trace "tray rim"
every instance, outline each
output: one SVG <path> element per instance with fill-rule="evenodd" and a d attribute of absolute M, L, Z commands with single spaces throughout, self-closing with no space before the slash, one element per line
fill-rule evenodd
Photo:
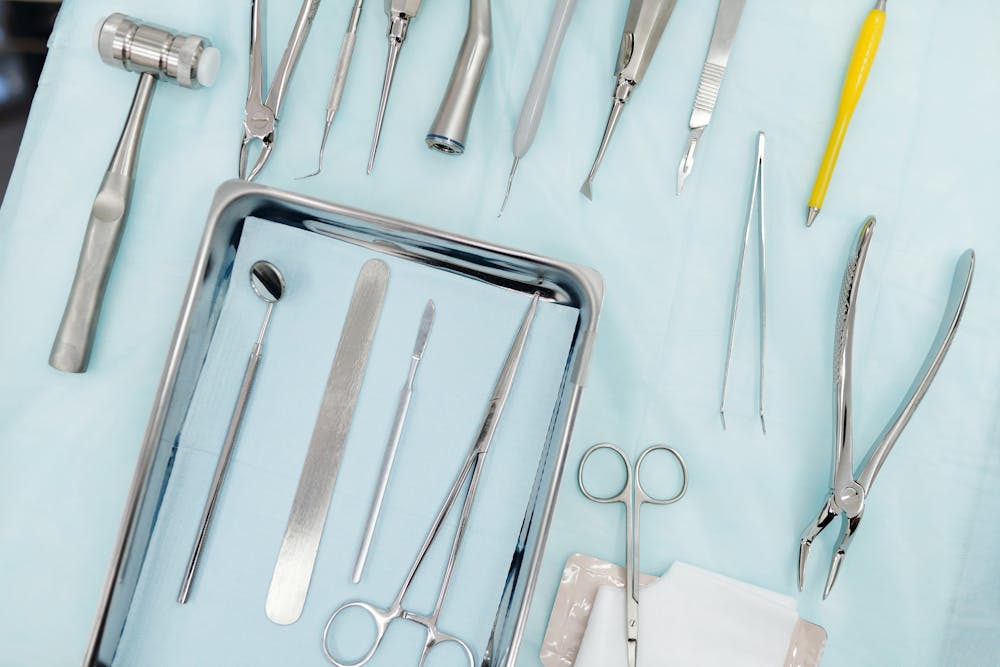
<path fill-rule="evenodd" d="M 102 649 L 108 639 L 108 619 L 137 531 L 141 506 L 150 489 L 151 476 L 188 342 L 197 302 L 210 271 L 209 260 L 221 226 L 229 219 L 245 219 L 256 214 L 264 201 L 279 209 L 352 219 L 403 239 L 419 239 L 430 248 L 461 248 L 516 265 L 543 267 L 556 276 L 571 280 L 578 290 L 580 323 L 567 357 L 567 377 L 553 410 L 552 434 L 558 420 L 563 422 L 551 480 L 545 497 L 536 542 L 516 614 L 506 658 L 501 656 L 504 665 L 514 665 L 537 579 L 565 463 L 565 459 L 592 351 L 604 295 L 604 280 L 595 269 L 484 241 L 475 238 L 264 185 L 234 179 L 223 182 L 214 195 L 160 379 L 115 540 L 83 663 L 84 667 L 102 667 Z M 532 499 L 537 506 L 544 459 L 540 463 Z M 116 651 L 125 623 L 124 617 L 112 643 Z M 390 245 L 372 245 L 376 249 L 389 254 L 397 254 Z M 521 539 L 527 536 L 531 505 L 530 500 Z M 306 216 L 321 224 L 335 224 L 320 217 Z M 514 597 L 509 583 L 502 597 Z M 487 650 L 493 650 L 496 623 Z M 129 609 L 135 587 L 128 593 Z"/>

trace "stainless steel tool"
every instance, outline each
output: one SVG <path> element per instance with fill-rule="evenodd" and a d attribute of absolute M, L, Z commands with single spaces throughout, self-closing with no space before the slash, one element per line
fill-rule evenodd
<path fill-rule="evenodd" d="M 190 89 L 214 84 L 220 62 L 220 53 L 206 37 L 186 35 L 144 23 L 137 19 L 115 12 L 102 21 L 97 34 L 97 48 L 101 58 L 106 64 L 141 74 L 126 123 L 93 205 L 71 290 L 49 359 L 49 365 L 58 370 L 75 373 L 86 372 L 108 281 L 119 247 L 131 199 L 140 144 L 146 116 L 156 80 L 170 80 Z"/>
<path fill-rule="evenodd" d="M 974 272 L 975 254 L 971 249 L 963 253 L 957 261 L 949 300 L 945 308 L 940 326 L 926 358 L 906 396 L 858 469 L 853 470 L 852 395 L 852 367 L 854 326 L 861 279 L 875 224 L 875 217 L 869 217 L 862 226 L 856 248 L 846 268 L 839 301 L 835 336 L 834 379 L 835 411 L 835 430 L 831 490 L 816 519 L 807 526 L 800 539 L 798 567 L 798 587 L 803 590 L 806 563 L 813 540 L 838 516 L 843 517 L 840 539 L 829 570 L 823 595 L 824 600 L 828 597 L 835 582 L 847 550 L 859 526 L 872 485 L 887 457 L 933 382 L 956 333 L 966 305 Z"/>
<path fill-rule="evenodd" d="M 391 429 L 378 482 L 372 500 L 370 512 L 366 523 L 365 532 L 360 547 L 352 579 L 354 583 L 359 583 L 363 574 L 396 454 L 403 430 L 413 392 L 416 375 L 435 316 L 435 306 L 433 301 L 429 300 L 425 307 L 410 360 L 408 374 L 400 395 L 394 420 Z"/>
<path fill-rule="evenodd" d="M 760 335 L 759 362 L 759 415 L 762 431 L 766 436 L 766 427 L 764 407 L 765 399 L 764 383 L 765 371 L 766 328 L 766 259 L 763 172 L 763 165 L 765 149 L 765 134 L 758 131 L 757 150 L 751 195 L 743 237 L 742 246 L 735 285 L 720 408 L 720 413 L 723 429 L 726 428 L 725 412 L 728 385 L 733 355 L 737 318 L 740 302 L 743 273 L 748 250 L 751 228 L 755 210 L 758 214 L 759 222 L 759 234 L 758 238 L 759 260 L 758 266 L 760 295 L 759 300 Z"/>
<path fill-rule="evenodd" d="M 640 511 L 643 504 L 669 505 L 681 499 L 686 493 L 688 481 L 686 465 L 680 454 L 673 448 L 663 445 L 654 445 L 646 448 L 632 466 L 624 450 L 613 444 L 600 443 L 590 447 L 582 457 L 578 470 L 578 485 L 582 494 L 591 501 L 606 504 L 624 504 L 626 513 L 625 608 L 625 622 L 628 662 L 629 667 L 636 667 L 639 620 L 640 533 L 639 528 Z M 673 497 L 659 498 L 649 495 L 643 488 L 640 475 L 642 466 L 648 455 L 658 451 L 665 452 L 676 460 L 679 466 L 681 488 Z M 590 492 L 585 482 L 584 474 L 590 457 L 598 451 L 606 451 L 621 459 L 625 473 L 625 482 L 617 493 L 606 495 Z"/>
<path fill-rule="evenodd" d="M 372 259 L 364 264 L 359 274 L 323 396 L 319 412 L 290 513 L 286 530 L 268 592 L 265 609 L 269 620 L 284 625 L 294 623 L 300 616 L 306 599 L 316 557 L 349 431 L 388 284 L 389 268 L 382 260 Z"/>
<path fill-rule="evenodd" d="M 340 54 L 332 83 L 327 105 L 325 124 L 319 151 L 317 170 L 301 178 L 318 175 L 322 169 L 325 146 L 336 114 L 339 108 L 343 95 L 356 41 L 356 37 L 361 15 L 364 0 L 355 0 L 349 20 L 348 27 L 342 42 Z"/>
<path fill-rule="evenodd" d="M 250 62 L 248 94 L 245 109 L 244 131 L 239 156 L 239 177 L 251 181 L 259 174 L 272 153 L 280 110 L 293 72 L 312 25 L 320 0 L 304 0 L 273 81 L 265 99 L 264 94 L 264 29 L 261 15 L 264 0 L 251 0 Z M 247 173 L 249 144 L 256 140 L 261 143 L 261 151 L 253 168 Z"/>
<path fill-rule="evenodd" d="M 389 44 L 388 56 L 369 160 L 366 173 L 371 174 L 373 167 L 392 83 L 401 48 L 406 37 L 410 21 L 415 17 L 420 6 L 421 0 L 385 0 L 385 10 L 389 18 L 388 38 Z"/>
<path fill-rule="evenodd" d="M 547 36 L 527 94 L 524 101 L 513 139 L 513 152 L 514 158 L 509 175 L 503 201 L 497 217 L 501 216 L 508 202 L 514 177 L 520 160 L 526 155 L 534 140 L 538 130 L 548 96 L 555 67 L 562 44 L 576 5 L 577 0 L 556 0 L 551 18 Z"/>
<path fill-rule="evenodd" d="M 476 667 L 473 651 L 465 641 L 440 631 L 437 624 L 462 544 L 487 455 L 516 376 L 539 299 L 536 292 L 522 321 L 489 401 L 486 412 L 471 449 L 404 580 L 389 608 L 381 609 L 362 601 L 349 602 L 338 608 L 329 619 L 323 633 L 324 655 L 336 667 L 359 667 L 369 662 L 379 647 L 389 626 L 394 620 L 403 619 L 423 626 L 427 636 L 418 664 L 422 666 L 432 648 L 445 643 L 455 643 L 462 649 L 468 660 L 469 667 Z M 444 522 L 467 485 L 467 491 L 461 506 L 457 530 L 451 544 L 448 559 L 433 611 L 427 616 L 403 608 L 403 603 L 409 588 L 439 534 Z M 334 622 L 340 614 L 351 609 L 357 609 L 370 615 L 376 626 L 376 637 L 369 651 L 358 661 L 348 662 L 339 660 L 329 650 L 329 635 Z"/>
<path fill-rule="evenodd" d="M 264 337 L 275 305 L 282 297 L 285 291 L 285 283 L 283 275 L 275 265 L 267 261 L 258 261 L 251 267 L 250 280 L 252 289 L 267 305 L 262 325 L 250 355 L 230 422 L 218 460 L 195 540 L 178 597 L 178 603 L 185 604 L 188 600 L 222 487 L 239 432 L 262 355 Z"/>
<path fill-rule="evenodd" d="M 625 104 L 633 91 L 643 79 L 675 6 L 677 0 L 631 0 L 626 17 L 617 63 L 616 82 L 611 110 L 600 146 L 589 174 L 581 189 L 581 194 L 592 200 L 592 184 L 602 161 Z"/>
<path fill-rule="evenodd" d="M 676 193 L 680 195 L 685 181 L 692 171 L 697 145 L 709 123 L 720 91 L 734 39 L 745 4 L 745 0 L 720 0 L 710 45 L 701 75 L 689 124 L 690 134 L 687 146 L 678 169 Z"/>
<path fill-rule="evenodd" d="M 468 129 L 481 85 L 492 44 L 492 28 L 490 0 L 470 0 L 468 27 L 453 69 L 449 84 L 436 117 L 425 139 L 427 147 L 447 154 L 460 155 L 464 153 Z"/>

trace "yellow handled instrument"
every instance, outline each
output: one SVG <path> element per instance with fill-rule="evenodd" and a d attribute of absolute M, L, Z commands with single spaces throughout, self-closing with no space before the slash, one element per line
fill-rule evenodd
<path fill-rule="evenodd" d="M 874 60 L 884 29 L 886 17 L 886 0 L 878 0 L 874 9 L 870 11 L 863 24 L 851 58 L 843 86 L 837 115 L 817 177 L 808 203 L 807 226 L 811 226 L 820 212 L 851 118 L 863 90 Z"/>

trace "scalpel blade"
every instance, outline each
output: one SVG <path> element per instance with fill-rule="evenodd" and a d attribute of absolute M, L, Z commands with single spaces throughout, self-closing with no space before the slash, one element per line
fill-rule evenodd
<path fill-rule="evenodd" d="M 265 607 L 268 618 L 278 624 L 287 625 L 295 622 L 302 613 L 338 472 L 387 288 L 389 274 L 387 264 L 374 258 L 364 264 L 359 275 L 333 362 L 289 517 L 288 523 L 271 582 Z"/>

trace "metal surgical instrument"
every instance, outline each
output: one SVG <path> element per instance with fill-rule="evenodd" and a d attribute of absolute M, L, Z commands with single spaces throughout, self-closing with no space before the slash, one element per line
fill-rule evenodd
<path fill-rule="evenodd" d="M 386 67 L 367 170 L 368 175 L 372 173 L 388 99 L 401 47 L 406 37 L 410 21 L 415 17 L 420 6 L 421 0 L 385 0 L 385 10 L 389 18 L 388 35 L 389 47 Z"/>
<path fill-rule="evenodd" d="M 265 609 L 269 619 L 284 626 L 293 623 L 300 617 L 304 605 L 342 457 L 346 446 L 354 411 L 360 392 L 368 359 L 388 285 L 389 268 L 382 260 L 372 259 L 365 262 L 359 274 L 321 401 L 320 408 L 300 477 L 285 533 L 268 592 Z"/>
<path fill-rule="evenodd" d="M 539 300 L 537 292 L 527 309 L 489 401 L 487 409 L 470 451 L 431 527 L 398 592 L 388 608 L 381 609 L 362 601 L 349 602 L 341 606 L 330 616 L 323 633 L 324 652 L 328 660 L 337 667 L 359 667 L 366 664 L 373 658 L 383 639 L 390 624 L 397 619 L 407 620 L 422 626 L 427 634 L 418 664 L 422 667 L 430 651 L 438 645 L 451 642 L 458 645 L 467 657 L 469 667 L 476 667 L 472 650 L 465 641 L 440 631 L 437 624 L 461 547 L 489 450 L 500 418 L 511 390 L 524 350 Z M 412 583 L 460 494 L 467 485 L 466 494 L 461 506 L 457 529 L 451 544 L 448 559 L 433 611 L 428 615 L 417 613 L 403 608 L 403 602 Z M 340 614 L 351 609 L 357 609 L 370 615 L 375 624 L 376 634 L 373 645 L 361 659 L 355 662 L 341 662 L 329 650 L 329 636 L 333 623 Z"/>
<path fill-rule="evenodd" d="M 766 436 L 766 428 L 764 408 L 765 347 L 766 335 L 766 260 L 763 173 L 763 166 L 765 147 L 765 133 L 758 132 L 757 150 L 751 195 L 743 237 L 742 247 L 735 284 L 730 327 L 720 407 L 720 413 L 723 429 L 726 429 L 725 410 L 728 385 L 733 355 L 736 324 L 740 300 L 743 274 L 749 244 L 750 232 L 755 209 L 759 218 L 759 286 L 760 348 L 759 371 L 759 415 L 762 431 Z"/>
<path fill-rule="evenodd" d="M 835 410 L 835 434 L 831 491 L 816 519 L 807 526 L 800 540 L 798 567 L 798 588 L 803 589 L 806 563 L 813 539 L 839 515 L 843 517 L 840 540 L 832 560 L 822 598 L 827 599 L 835 582 L 847 550 L 859 526 L 871 486 L 890 452 L 929 388 L 947 353 L 961 320 L 968 297 L 974 272 L 975 254 L 971 249 L 963 253 L 957 261 L 950 296 L 939 329 L 923 364 L 903 401 L 857 471 L 853 472 L 852 393 L 852 366 L 854 327 L 860 282 L 875 223 L 875 217 L 868 217 L 861 230 L 856 248 L 846 268 L 839 301 L 835 339 L 834 378 Z"/>
<path fill-rule="evenodd" d="M 592 200 L 592 185 L 624 106 L 632 92 L 642 80 L 650 63 L 675 6 L 677 0 L 631 0 L 627 12 L 617 64 L 616 81 L 612 106 L 603 137 L 592 167 L 581 189 L 581 194 Z"/>
<path fill-rule="evenodd" d="M 690 134 L 687 146 L 678 168 L 676 194 L 680 195 L 685 181 L 692 171 L 697 145 L 711 118 L 721 87 L 733 42 L 746 0 L 720 0 L 710 45 L 700 78 L 692 112 L 689 123 Z"/>
<path fill-rule="evenodd" d="M 248 94 L 245 109 L 244 131 L 239 158 L 239 175 L 241 179 L 252 181 L 262 169 L 269 158 L 273 149 L 280 110 L 292 74 L 312 25 L 320 0 L 304 0 L 273 81 L 265 99 L 263 82 L 264 72 L 263 52 L 264 48 L 263 25 L 261 16 L 264 0 L 251 0 L 250 64 Z M 249 143 L 258 139 L 263 146 L 254 167 L 247 173 Z"/>
<path fill-rule="evenodd" d="M 58 370 L 75 373 L 86 372 L 108 280 L 119 248 L 134 186 L 136 166 L 147 112 L 157 80 L 174 81 L 184 87 L 194 89 L 214 84 L 220 62 L 220 53 L 206 37 L 176 33 L 118 13 L 107 16 L 98 29 L 97 48 L 101 58 L 106 64 L 140 74 L 130 111 L 114 154 L 102 181 L 91 211 L 75 275 L 62 318 L 49 358 L 49 365 Z"/>
<path fill-rule="evenodd" d="M 548 96 L 554 71 L 565 35 L 578 0 L 556 0 L 554 6 L 547 36 L 527 94 L 524 101 L 513 139 L 513 151 L 514 159 L 507 182 L 504 198 L 497 218 L 501 216 L 508 202 L 515 173 L 521 158 L 525 156 L 535 139 Z"/>
<path fill-rule="evenodd" d="M 355 584 L 360 582 L 365 566 L 398 447 L 400 441 L 413 392 L 416 375 L 435 316 L 435 306 L 433 301 L 429 300 L 425 307 L 410 360 L 408 375 L 400 394 L 396 412 L 386 447 L 378 483 L 374 494 L 361 545 L 359 551 L 352 579 Z"/>
<path fill-rule="evenodd" d="M 353 55 L 362 8 L 364 0 L 355 0 L 349 21 L 348 27 L 342 42 L 340 54 L 332 83 L 327 105 L 325 124 L 319 151 L 318 164 L 316 171 L 302 178 L 318 175 L 322 170 L 325 147 L 335 115 L 338 111 L 345 87 L 348 73 Z"/>
<path fill-rule="evenodd" d="M 621 448 L 611 443 L 601 443 L 591 446 L 583 455 L 578 470 L 578 483 L 581 493 L 588 499 L 594 502 L 607 504 L 622 503 L 625 507 L 626 520 L 625 599 L 625 626 L 629 667 L 636 667 L 639 620 L 639 560 L 640 552 L 639 529 L 640 509 L 643 504 L 668 505 L 676 502 L 684 496 L 687 489 L 688 479 L 685 461 L 675 449 L 664 445 L 653 445 L 644 450 L 634 464 L 630 465 L 629 459 Z M 674 496 L 664 499 L 652 497 L 643 488 L 640 477 L 642 466 L 648 455 L 660 450 L 671 455 L 679 464 L 681 479 L 681 488 Z M 584 471 L 591 456 L 598 451 L 607 451 L 618 457 L 624 466 L 625 482 L 618 492 L 607 496 L 589 492 L 584 479 Z"/>
<path fill-rule="evenodd" d="M 283 296 L 285 289 L 285 281 L 279 269 L 269 261 L 258 261 L 251 267 L 250 278 L 252 288 L 256 295 L 267 304 L 263 321 L 256 341 L 252 349 L 217 464 L 192 550 L 178 597 L 178 603 L 185 604 L 188 599 L 224 480 L 261 359 L 264 339 L 274 306 Z"/>
<path fill-rule="evenodd" d="M 490 0 L 470 0 L 468 26 L 450 78 L 449 84 L 436 116 L 425 138 L 426 145 L 430 148 L 447 154 L 460 155 L 464 153 L 467 133 L 492 45 L 492 28 Z"/>

